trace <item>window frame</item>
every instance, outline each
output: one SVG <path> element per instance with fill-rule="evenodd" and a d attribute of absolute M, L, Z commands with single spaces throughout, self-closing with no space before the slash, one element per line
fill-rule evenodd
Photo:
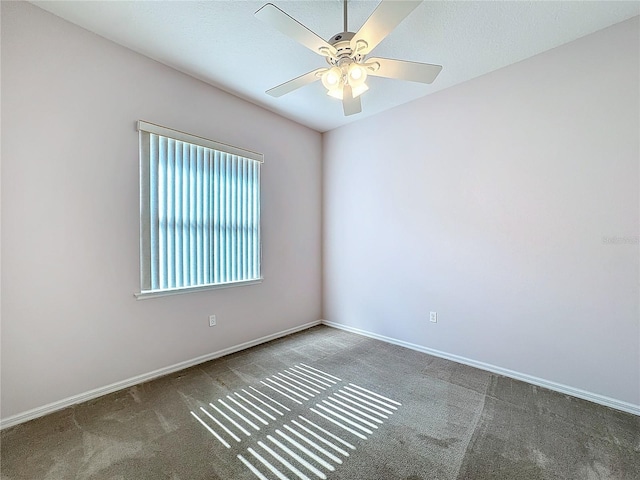
<path fill-rule="evenodd" d="M 153 134 L 190 144 L 245 158 L 259 163 L 259 173 L 264 162 L 263 154 L 212 140 L 165 127 L 145 121 L 139 120 L 137 126 L 139 137 L 140 219 L 139 244 L 140 262 L 140 291 L 133 294 L 138 300 L 173 295 L 259 284 L 263 282 L 262 259 L 262 230 L 261 226 L 262 196 L 262 176 L 258 174 L 258 255 L 259 261 L 258 270 L 259 276 L 248 280 L 232 281 L 153 290 L 144 290 L 143 286 L 150 283 L 146 273 L 145 254 L 150 256 L 151 252 L 145 253 L 144 239 L 151 236 L 151 225 L 150 206 L 151 200 L 150 173 L 150 149 L 149 142 L 143 141 L 143 134 Z"/>

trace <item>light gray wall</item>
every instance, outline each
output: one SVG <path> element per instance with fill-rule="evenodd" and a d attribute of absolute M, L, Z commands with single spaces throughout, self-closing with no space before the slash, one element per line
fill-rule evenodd
<path fill-rule="evenodd" d="M 640 404 L 639 251 L 639 25 L 638 17 L 509 67 L 354 124 L 331 131 L 324 136 L 324 253 L 324 319 L 635 404 Z M 607 244 L 602 237 L 627 237 L 624 244 Z M 439 312 L 438 324 L 428 323 L 431 310 Z"/>
<path fill-rule="evenodd" d="M 84 392 L 321 318 L 321 135 L 112 43 L 25 3 L 2 2 L 2 418 Z M 132 294 L 139 290 L 138 143 L 135 120 L 142 119 L 266 154 L 262 175 L 263 270 L 265 281 L 260 285 L 139 301 Z M 218 327 L 208 328 L 208 314 L 218 315 Z"/>

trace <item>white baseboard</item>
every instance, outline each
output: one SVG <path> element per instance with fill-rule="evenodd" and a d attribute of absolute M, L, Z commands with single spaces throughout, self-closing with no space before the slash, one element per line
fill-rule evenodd
<path fill-rule="evenodd" d="M 322 320 L 322 324 L 335 328 L 411 349 L 491 372 L 569 395 L 632 414 L 640 416 L 640 406 L 605 396 L 529 375 L 493 365 L 411 343 L 349 326 L 325 320 Z"/>
<path fill-rule="evenodd" d="M 321 319 L 240 344 L 192 359 L 188 360 L 121 381 L 76 395 L 33 409 L 0 420 L 0 430 L 28 421 L 65 408 L 83 402 L 169 374 L 230 354 L 294 333 L 322 324 Z"/>

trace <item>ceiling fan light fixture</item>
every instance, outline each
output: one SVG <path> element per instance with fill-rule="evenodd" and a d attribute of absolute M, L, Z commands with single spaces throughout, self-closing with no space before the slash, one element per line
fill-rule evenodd
<path fill-rule="evenodd" d="M 341 100 L 343 99 L 343 88 L 341 87 L 336 89 L 330 90 L 327 91 L 327 95 L 328 95 L 334 98 Z"/>
<path fill-rule="evenodd" d="M 322 83 L 325 88 L 330 91 L 334 89 L 341 88 L 342 78 L 342 72 L 340 68 L 336 67 L 332 67 L 323 74 L 321 78 Z"/>
<path fill-rule="evenodd" d="M 356 98 L 361 95 L 369 89 L 369 87 L 364 83 L 362 83 L 362 84 L 356 87 L 352 87 L 352 94 L 353 98 Z"/>
<path fill-rule="evenodd" d="M 354 62 L 349 65 L 348 70 L 348 82 L 354 89 L 357 88 L 365 83 L 367 76 L 367 72 L 366 68 L 359 64 Z"/>
<path fill-rule="evenodd" d="M 340 87 L 328 90 L 326 94 L 339 100 L 343 100 L 344 96 L 343 89 L 344 91 L 344 86 L 340 84 Z M 369 89 L 367 85 L 363 83 L 357 87 L 352 87 L 352 95 L 354 99 L 361 95 Z"/>

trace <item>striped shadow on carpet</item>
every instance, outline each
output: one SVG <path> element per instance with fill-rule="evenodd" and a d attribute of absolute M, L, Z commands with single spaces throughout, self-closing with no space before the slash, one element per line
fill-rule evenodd
<path fill-rule="evenodd" d="M 212 435 L 212 442 L 239 461 L 258 479 L 267 480 L 274 478 L 285 480 L 293 479 L 310 480 L 314 478 L 325 479 L 349 458 L 351 452 L 358 448 L 366 448 L 366 441 L 383 430 L 385 421 L 401 409 L 401 403 L 386 396 L 306 364 L 300 363 L 260 381 L 259 385 L 244 388 L 210 402 L 199 410 L 190 412 L 196 421 Z"/>

